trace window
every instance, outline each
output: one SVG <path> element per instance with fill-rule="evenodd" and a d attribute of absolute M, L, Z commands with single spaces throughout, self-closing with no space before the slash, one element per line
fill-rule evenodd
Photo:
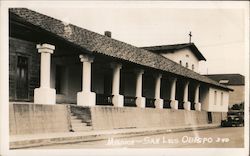
<path fill-rule="evenodd" d="M 217 91 L 214 91 L 214 105 L 216 105 L 217 101 Z"/>
<path fill-rule="evenodd" d="M 223 105 L 223 92 L 221 92 L 221 105 Z"/>
<path fill-rule="evenodd" d="M 179 61 L 180 65 L 182 65 L 182 61 L 181 60 Z"/>
<path fill-rule="evenodd" d="M 194 70 L 194 64 L 192 64 L 192 70 Z"/>
<path fill-rule="evenodd" d="M 188 63 L 186 63 L 186 68 L 188 68 Z"/>

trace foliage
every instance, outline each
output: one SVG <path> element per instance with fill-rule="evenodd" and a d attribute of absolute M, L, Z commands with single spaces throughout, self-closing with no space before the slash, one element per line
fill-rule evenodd
<path fill-rule="evenodd" d="M 231 110 L 244 110 L 244 102 L 243 102 L 239 104 L 234 104 L 231 108 Z"/>

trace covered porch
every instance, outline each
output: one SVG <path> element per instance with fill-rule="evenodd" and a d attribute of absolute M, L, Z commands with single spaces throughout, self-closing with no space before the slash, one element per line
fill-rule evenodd
<path fill-rule="evenodd" d="M 200 92 L 199 82 L 194 80 L 184 78 L 174 74 L 142 66 L 125 61 L 113 58 L 100 54 L 93 54 L 82 52 L 77 52 L 73 53 L 61 45 L 42 44 L 37 46 L 38 52 L 41 53 L 40 78 L 41 83 L 40 88 L 36 88 L 34 94 L 34 103 L 41 104 L 76 104 L 82 106 L 103 106 L 126 107 L 146 107 L 164 109 L 172 109 L 201 110 L 201 105 L 199 92 Z M 39 90 L 44 90 L 45 87 L 46 92 L 39 92 Z M 46 99 L 41 97 L 46 96 Z"/>

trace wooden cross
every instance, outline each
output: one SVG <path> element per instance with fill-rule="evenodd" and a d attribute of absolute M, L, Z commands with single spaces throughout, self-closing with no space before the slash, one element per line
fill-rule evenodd
<path fill-rule="evenodd" d="M 189 37 L 189 43 L 191 43 L 192 33 L 190 30 Z"/>

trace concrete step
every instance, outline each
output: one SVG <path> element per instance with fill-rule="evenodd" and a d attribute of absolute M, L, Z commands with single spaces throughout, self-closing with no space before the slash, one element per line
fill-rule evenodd
<path fill-rule="evenodd" d="M 92 123 L 90 122 L 86 122 L 87 127 L 88 126 L 92 126 Z"/>
<path fill-rule="evenodd" d="M 79 127 L 72 127 L 72 128 L 75 132 L 84 131 L 88 131 L 92 130 L 92 127 L 90 126 L 81 126 Z"/>
<path fill-rule="evenodd" d="M 71 122 L 72 124 L 77 123 L 82 123 L 82 120 L 76 119 L 71 119 Z"/>
<path fill-rule="evenodd" d="M 75 132 L 88 131 L 92 130 L 91 122 L 82 122 L 82 120 L 77 117 L 77 116 L 72 113 L 71 114 L 71 118 L 72 130 Z"/>
<path fill-rule="evenodd" d="M 81 126 L 85 126 L 83 127 L 87 126 L 87 123 L 81 123 L 83 122 L 79 123 L 72 123 L 72 128 L 74 126 L 78 126 L 76 127 Z"/>
<path fill-rule="evenodd" d="M 79 123 L 79 120 L 76 121 L 78 122 L 72 122 L 72 130 L 76 132 L 83 131 L 93 130 L 92 129 L 92 127 L 91 126 L 87 126 L 87 123 L 86 123 L 81 122 L 81 119 Z"/>
<path fill-rule="evenodd" d="M 78 117 L 76 116 L 71 116 L 71 119 L 78 119 Z"/>
<path fill-rule="evenodd" d="M 72 125 L 72 129 L 77 128 L 75 129 L 82 128 L 84 129 L 85 127 L 87 129 L 92 128 L 92 126 L 88 126 L 78 125 Z"/>

